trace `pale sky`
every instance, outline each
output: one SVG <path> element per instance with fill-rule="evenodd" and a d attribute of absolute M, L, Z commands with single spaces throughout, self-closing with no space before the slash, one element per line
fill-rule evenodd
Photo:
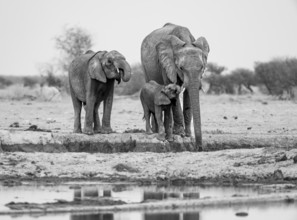
<path fill-rule="evenodd" d="M 209 62 L 214 62 L 227 67 L 230 71 L 238 67 L 253 69 L 255 60 L 264 62 L 277 57 L 297 57 L 297 0 L 207 0 L 203 1 L 195 0 L 90 0 L 0 0 L 0 27 L 1 35 L 0 46 L 1 50 L 0 57 L 0 75 L 35 75 L 39 74 L 37 67 L 43 63 L 51 62 L 59 56 L 54 45 L 54 37 L 62 33 L 63 27 L 76 25 L 84 28 L 92 35 L 95 45 L 91 48 L 95 51 L 104 50 L 116 50 L 123 54 L 131 65 L 140 61 L 140 46 L 142 41 L 147 34 L 169 22 L 188 27 L 195 38 L 203 35 L 208 40 L 210 47 Z"/>

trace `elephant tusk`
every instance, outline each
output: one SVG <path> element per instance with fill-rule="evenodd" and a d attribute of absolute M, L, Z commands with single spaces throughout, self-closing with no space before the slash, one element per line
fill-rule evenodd
<path fill-rule="evenodd" d="M 183 93 L 185 89 L 184 84 L 181 86 L 181 92 L 179 93 Z"/>
<path fill-rule="evenodd" d="M 116 68 L 117 73 L 119 74 L 120 72 L 119 73 L 119 68 Z"/>

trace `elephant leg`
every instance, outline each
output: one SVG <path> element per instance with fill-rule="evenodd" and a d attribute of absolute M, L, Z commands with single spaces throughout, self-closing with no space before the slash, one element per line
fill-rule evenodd
<path fill-rule="evenodd" d="M 157 139 L 163 141 L 165 140 L 165 132 L 164 125 L 162 119 L 163 119 L 162 114 L 162 108 L 159 106 L 155 106 L 155 117 L 157 122 L 158 130 L 158 134 Z"/>
<path fill-rule="evenodd" d="M 151 121 L 152 132 L 154 133 L 158 133 L 158 129 L 157 122 L 155 115 L 156 114 L 152 114 Z"/>
<path fill-rule="evenodd" d="M 77 133 L 82 133 L 81 126 L 81 116 L 82 102 L 76 98 L 76 97 L 71 86 L 70 85 L 70 89 L 72 101 L 74 109 L 74 131 L 72 132 Z"/>
<path fill-rule="evenodd" d="M 181 135 L 183 137 L 185 134 L 183 120 L 183 115 L 179 98 L 178 96 L 176 99 L 176 102 L 172 105 L 173 121 L 174 119 L 173 133 L 179 135 Z"/>
<path fill-rule="evenodd" d="M 94 109 L 94 133 L 99 133 L 101 132 L 101 128 L 99 116 L 99 109 L 100 103 L 99 101 L 95 104 Z"/>
<path fill-rule="evenodd" d="M 103 111 L 102 126 L 102 130 L 101 128 L 102 133 L 108 134 L 113 132 L 111 128 L 111 122 L 110 124 L 111 118 L 111 113 L 113 102 L 113 87 L 112 87 L 110 92 L 106 99 L 104 101 Z"/>
<path fill-rule="evenodd" d="M 144 98 L 141 93 L 140 97 L 144 113 L 144 117 L 146 125 L 146 132 L 147 134 L 151 134 L 153 133 L 150 125 L 150 119 L 151 113 L 146 103 L 145 102 Z"/>
<path fill-rule="evenodd" d="M 145 116 L 146 126 L 146 133 L 148 134 L 152 134 L 153 132 L 151 128 L 150 121 L 151 116 L 150 118 L 151 114 L 148 110 L 147 114 L 146 112 L 145 114 L 144 118 Z"/>
<path fill-rule="evenodd" d="M 166 139 L 169 141 L 173 141 L 172 128 L 172 113 L 171 108 L 169 108 L 165 110 L 164 117 L 164 124 L 166 136 Z"/>
<path fill-rule="evenodd" d="M 90 135 L 94 133 L 93 129 L 94 117 L 94 113 L 95 97 L 92 96 L 88 98 L 87 97 L 86 108 L 85 124 L 84 128 L 83 133 Z"/>
<path fill-rule="evenodd" d="M 184 91 L 183 102 L 183 112 L 185 127 L 185 134 L 187 137 L 191 137 L 191 126 L 192 114 L 191 110 L 190 99 L 188 90 L 186 90 Z"/>

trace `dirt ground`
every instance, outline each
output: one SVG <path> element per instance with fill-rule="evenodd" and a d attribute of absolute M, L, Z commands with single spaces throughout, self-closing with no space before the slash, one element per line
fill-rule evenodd
<path fill-rule="evenodd" d="M 202 129 L 204 134 L 212 133 L 227 134 L 288 134 L 297 135 L 297 127 L 296 118 L 297 120 L 296 102 L 279 100 L 271 96 L 259 95 L 251 95 L 233 96 L 225 95 L 215 96 L 201 94 L 201 107 Z M 19 122 L 20 129 L 25 129 L 34 124 L 43 129 L 47 129 L 59 131 L 71 132 L 73 128 L 73 109 L 70 97 L 64 97 L 63 102 L 47 102 L 25 101 L 9 101 L 1 100 L 0 105 L 0 129 L 7 129 L 13 122 Z M 142 119 L 143 115 L 142 107 L 138 95 L 131 97 L 115 97 L 113 106 L 111 123 L 114 131 L 120 133 L 128 129 L 145 129 L 145 124 Z M 102 105 L 100 108 L 100 114 L 102 117 Z M 81 117 L 84 118 L 84 110 Z"/>
<path fill-rule="evenodd" d="M 152 153 L 148 152 L 142 153 L 91 154 L 85 153 L 26 153 L 16 152 L 12 153 L 4 152 L 0 153 L 0 179 L 4 180 L 8 178 L 26 178 L 37 179 L 41 178 L 64 179 L 74 178 L 81 179 L 97 179 L 109 181 L 120 181 L 124 180 L 146 182 L 183 183 L 209 181 L 213 183 L 225 183 L 234 184 L 244 182 L 277 182 L 281 181 L 297 182 L 297 164 L 294 158 L 297 154 L 297 145 L 296 148 L 270 148 L 225 150 L 213 152 Z M 212 134 L 225 134 L 227 139 L 229 134 L 245 135 L 249 134 L 254 135 L 268 134 L 275 135 L 297 135 L 297 103 L 290 101 L 282 101 L 270 96 L 256 95 L 231 96 L 227 95 L 214 96 L 210 95 L 201 95 L 201 111 L 203 135 Z M 2 100 L 0 106 L 0 129 L 8 129 L 12 123 L 19 122 L 19 129 L 25 129 L 34 124 L 43 129 L 48 129 L 58 132 L 72 132 L 73 122 L 73 111 L 71 101 L 69 97 L 60 102 L 10 101 Z M 112 127 L 116 132 L 121 133 L 128 129 L 144 129 L 145 124 L 142 118 L 143 114 L 138 95 L 133 97 L 115 97 L 112 114 Z"/>

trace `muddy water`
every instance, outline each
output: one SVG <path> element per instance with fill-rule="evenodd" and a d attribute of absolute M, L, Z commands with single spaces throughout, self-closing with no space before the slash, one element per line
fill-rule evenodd
<path fill-rule="evenodd" d="M 22 185 L 10 187 L 4 186 L 0 186 L 0 213 L 10 209 L 4 205 L 10 202 L 47 203 L 55 202 L 58 200 L 63 200 L 70 201 L 79 200 L 98 199 L 104 197 L 116 200 L 121 200 L 127 203 L 136 203 L 155 200 L 182 199 L 194 199 L 210 197 L 215 198 L 238 196 L 257 195 L 280 192 L 284 190 L 276 190 L 275 187 L 229 187 L 169 187 L 162 187 L 152 186 L 142 187 L 125 183 L 111 185 L 102 183 L 81 183 L 70 183 L 56 186 L 32 184 L 23 183 Z M 207 208 L 180 210 L 151 212 L 145 211 L 105 213 L 54 214 L 14 215 L 0 215 L 0 220 L 10 220 L 14 219 L 29 220 L 33 219 L 44 220 L 50 219 L 57 220 L 124 220 L 128 219 L 137 220 L 183 220 L 232 219 L 267 219 L 271 220 L 275 219 L 290 220 L 297 219 L 297 206 L 295 202 L 294 204 L 269 204 L 258 206 L 248 205 L 235 207 L 213 208 Z"/>

